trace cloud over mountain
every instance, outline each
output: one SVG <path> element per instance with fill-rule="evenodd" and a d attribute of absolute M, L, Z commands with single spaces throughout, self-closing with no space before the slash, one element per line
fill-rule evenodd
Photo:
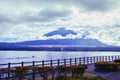
<path fill-rule="evenodd" d="M 60 35 L 64 37 L 70 34 L 73 35 L 74 35 L 78 34 L 71 30 L 65 30 L 64 28 L 60 28 L 56 30 L 49 33 L 43 35 L 43 36 L 47 36 L 47 37 L 56 35 Z"/>
<path fill-rule="evenodd" d="M 119 33 L 120 25 L 120 15 L 119 17 L 120 9 L 120 0 L 68 0 L 70 1 L 64 0 L 16 0 L 1 0 L 0 3 L 0 42 L 14 42 L 30 40 L 35 40 L 42 39 L 40 40 L 53 39 L 66 39 L 83 38 L 96 39 L 106 44 L 116 45 L 120 45 L 120 31 Z M 58 35 L 48 36 L 42 36 L 44 35 L 60 28 L 62 27 L 66 29 L 64 30 L 71 30 L 78 34 L 73 35 L 69 34 L 64 36 Z"/>

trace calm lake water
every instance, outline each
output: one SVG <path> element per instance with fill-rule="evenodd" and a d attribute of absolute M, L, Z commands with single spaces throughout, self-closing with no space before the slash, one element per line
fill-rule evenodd
<path fill-rule="evenodd" d="M 79 52 L 65 51 L 66 52 L 62 51 L 64 52 L 60 51 L 0 51 L 0 64 L 4 63 L 13 62 L 20 62 L 24 61 L 25 62 L 29 62 L 34 60 L 35 61 L 48 60 L 63 59 L 75 58 L 76 56 L 76 58 L 83 57 L 98 56 L 109 56 L 116 55 L 120 55 L 120 52 Z"/>

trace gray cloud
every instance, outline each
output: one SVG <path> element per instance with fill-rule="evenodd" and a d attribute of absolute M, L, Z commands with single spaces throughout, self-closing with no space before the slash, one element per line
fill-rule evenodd
<path fill-rule="evenodd" d="M 0 14 L 0 23 L 2 23 L 11 22 L 10 18 L 6 15 L 2 14 Z"/>
<path fill-rule="evenodd" d="M 85 9 L 87 11 L 105 11 L 113 8 L 116 2 L 113 0 L 69 0 L 69 2 L 66 1 L 68 0 L 48 0 L 50 1 L 46 0 L 35 0 L 37 1 L 32 0 L 28 1 L 30 0 L 17 1 L 19 0 L 13 1 L 15 0 L 11 0 L 11 2 L 9 1 L 3 1 L 3 4 L 1 2 L 0 4 L 3 8 L 0 10 L 7 10 L 5 15 L 0 15 L 0 23 L 7 22 L 11 23 L 15 23 L 32 22 L 43 22 L 54 21 L 58 19 L 62 19 L 62 18 L 66 19 L 70 18 L 70 14 L 72 14 L 71 7 L 74 6 L 78 8 L 79 9 Z M 12 14 L 9 14 L 9 7 L 14 9 Z M 35 10 L 34 9 L 38 10 L 38 12 L 30 11 L 31 9 Z M 18 1 L 20 3 L 16 5 L 16 2 Z M 7 9 L 4 5 L 8 5 Z M 16 14 L 16 12 L 19 12 L 19 14 Z M 113 2 L 115 3 L 112 3 Z M 6 9 L 3 9 L 4 8 Z M 21 9 L 18 9 L 19 8 Z"/>
<path fill-rule="evenodd" d="M 69 17 L 71 13 L 70 11 L 66 11 L 64 10 L 60 11 L 54 10 L 45 10 L 41 12 L 40 11 L 39 16 L 41 16 L 42 20 L 48 20 L 46 21 L 50 20 L 54 20 L 60 18 Z"/>
<path fill-rule="evenodd" d="M 47 5 L 47 7 L 52 8 L 50 7 L 55 8 L 54 6 L 61 5 L 66 7 L 63 9 L 66 9 L 72 6 L 80 7 L 78 8 L 81 9 L 82 8 L 89 11 L 107 11 L 116 7 L 117 6 L 118 8 L 120 1 L 119 0 L 115 1 L 116 0 L 68 0 L 70 1 L 64 0 L 48 0 L 50 1 L 46 0 L 40 0 L 36 1 L 35 5 L 40 5 L 44 6 Z M 34 2 L 32 1 L 31 1 L 32 3 Z"/>
<path fill-rule="evenodd" d="M 88 0 L 81 0 L 81 2 L 87 9 L 94 10 L 104 10 L 108 8 L 108 6 L 107 1 L 103 0 L 105 1 L 99 0 L 90 0 L 92 1 Z"/>
<path fill-rule="evenodd" d="M 16 23 L 14 24 L 18 23 L 29 22 L 27 23 L 32 22 L 42 22 L 55 21 L 55 20 L 65 18 L 65 19 L 70 16 L 71 12 L 68 10 L 60 10 L 62 11 L 54 10 L 45 9 L 41 11 L 36 12 L 38 13 L 27 11 L 29 12 L 22 13 L 18 15 L 16 15 L 18 14 L 9 16 L 7 15 L 0 15 L 0 23 L 8 22 L 9 23 Z"/>
<path fill-rule="evenodd" d="M 89 11 L 107 11 L 115 7 L 117 3 L 113 0 L 75 0 L 76 1 L 74 1 L 76 5 L 77 3 L 77 6 L 81 7 Z"/>
<path fill-rule="evenodd" d="M 41 11 L 39 11 L 36 13 L 32 12 L 34 13 L 30 12 L 26 12 L 16 16 L 13 21 L 13 23 L 16 23 L 29 22 L 27 23 L 32 22 L 45 22 L 56 21 L 54 20 L 65 18 L 66 20 L 67 16 L 68 18 L 71 13 L 70 11 L 66 11 L 64 10 L 60 11 L 56 10 L 51 10 L 45 9 Z"/>

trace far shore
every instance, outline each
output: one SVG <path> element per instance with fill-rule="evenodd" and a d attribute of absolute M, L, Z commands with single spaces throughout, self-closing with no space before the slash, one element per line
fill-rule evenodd
<path fill-rule="evenodd" d="M 34 47 L 20 46 L 8 46 L 6 47 L 0 47 L 0 51 L 99 51 L 104 52 L 102 51 L 107 52 L 120 52 L 120 47 Z"/>

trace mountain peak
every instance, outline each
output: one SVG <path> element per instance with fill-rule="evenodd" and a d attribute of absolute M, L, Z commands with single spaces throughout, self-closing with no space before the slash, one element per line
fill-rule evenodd
<path fill-rule="evenodd" d="M 64 37 L 70 34 L 74 35 L 78 34 L 77 33 L 71 30 L 68 30 L 64 28 L 58 28 L 58 29 L 48 33 L 43 35 L 43 36 L 47 36 L 47 37 L 56 35 L 60 35 Z"/>

